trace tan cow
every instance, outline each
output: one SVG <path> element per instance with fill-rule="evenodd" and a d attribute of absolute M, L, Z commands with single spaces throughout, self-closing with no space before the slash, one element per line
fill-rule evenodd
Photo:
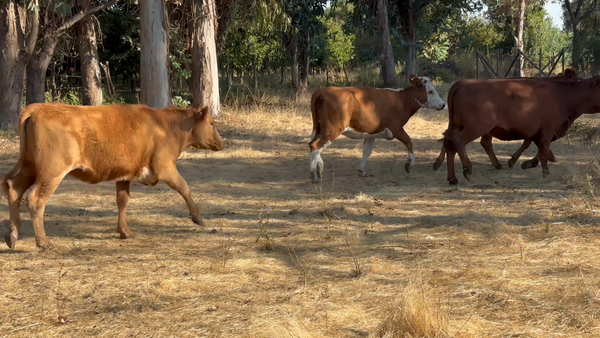
<path fill-rule="evenodd" d="M 323 174 L 323 162 L 321 158 L 321 152 L 341 135 L 354 139 L 364 139 L 363 157 L 358 170 L 365 177 L 367 160 L 373 149 L 374 142 L 376 138 L 391 140 L 395 138 L 399 140 L 408 148 L 408 160 L 404 168 L 408 173 L 415 162 L 410 136 L 402 129 L 408 121 L 421 107 L 441 110 L 446 106 L 427 77 L 419 78 L 411 74 L 410 78 L 411 86 L 401 89 L 385 89 L 358 87 L 327 87 L 316 90 L 312 96 L 311 105 L 313 128 L 309 143 L 310 149 L 310 176 L 314 184 L 320 182 Z"/>
<path fill-rule="evenodd" d="M 184 149 L 189 146 L 201 149 L 221 150 L 223 145 L 212 116 L 207 109 L 184 109 L 173 107 L 154 109 L 144 105 L 74 106 L 59 104 L 32 104 L 22 111 L 19 122 L 20 148 L 20 157 L 12 171 L 7 174 L 1 182 L 4 193 L 8 196 L 10 217 L 9 231 L 4 238 L 8 246 L 14 250 L 21 224 L 19 212 L 20 201 L 24 193 L 31 188 L 26 200 L 29 208 L 37 246 L 43 248 L 48 246 L 43 223 L 43 216 L 46 203 L 65 176 L 70 175 L 91 184 L 107 181 L 116 181 L 118 216 L 117 231 L 124 240 L 132 235 L 126 223 L 126 210 L 130 197 L 130 181 L 136 181 L 146 185 L 153 186 L 162 181 L 181 194 L 185 200 L 194 223 L 203 225 L 203 220 L 193 200 L 187 183 L 178 173 L 175 162 Z"/>

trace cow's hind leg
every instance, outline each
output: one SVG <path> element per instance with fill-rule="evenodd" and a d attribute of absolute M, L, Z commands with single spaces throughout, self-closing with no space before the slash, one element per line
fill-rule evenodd
<path fill-rule="evenodd" d="M 508 163 L 509 168 L 512 168 L 517 161 L 525 150 L 531 145 L 532 141 L 530 140 L 524 140 L 523 144 L 521 146 L 512 156 Z"/>
<path fill-rule="evenodd" d="M 365 139 L 363 149 L 363 155 L 362 159 L 360 163 L 359 170 L 361 176 L 365 177 L 366 175 L 366 169 L 367 161 L 373 150 L 375 140 L 376 139 L 373 138 L 369 139 Z"/>
<path fill-rule="evenodd" d="M 405 164 L 405 172 L 410 173 L 411 168 L 415 163 L 415 156 L 413 152 L 413 147 L 412 142 L 410 137 L 402 127 L 401 127 L 396 129 L 396 128 L 392 130 L 394 137 L 400 141 L 406 146 L 408 154 L 408 158 Z"/>
<path fill-rule="evenodd" d="M 44 213 L 46 204 L 48 200 L 56 190 L 65 175 L 61 175 L 50 178 L 45 178 L 38 176 L 36 181 L 27 197 L 27 201 L 30 211 L 32 225 L 34 230 L 37 247 L 44 248 L 48 248 L 48 243 L 45 232 L 44 225 Z"/>
<path fill-rule="evenodd" d="M 446 154 L 446 149 L 443 143 L 442 145 L 440 153 L 433 165 L 433 170 L 436 171 L 440 168 L 444 161 Z"/>
<path fill-rule="evenodd" d="M 14 249 L 17 241 L 21 226 L 20 213 L 20 206 L 22 195 L 35 183 L 35 174 L 25 167 L 23 167 L 19 173 L 12 178 L 6 180 L 3 185 L 4 192 L 8 199 L 10 218 L 9 228 L 7 233 L 5 236 L 5 241 L 9 248 Z"/>
<path fill-rule="evenodd" d="M 120 238 L 123 239 L 132 238 L 133 236 L 127 225 L 126 211 L 130 198 L 130 181 L 120 181 L 116 183 L 116 198 L 118 209 L 118 220 L 117 231 L 120 235 Z"/>
<path fill-rule="evenodd" d="M 159 176 L 159 180 L 163 181 L 170 187 L 174 190 L 178 192 L 184 199 L 187 205 L 192 221 L 196 224 L 203 226 L 205 225 L 202 217 L 199 212 L 198 208 L 196 204 L 192 199 L 191 192 L 187 183 L 181 176 L 177 170 L 174 165 L 171 169 L 161 173 Z"/>
<path fill-rule="evenodd" d="M 480 143 L 486 152 L 493 166 L 498 170 L 502 169 L 502 165 L 501 164 L 498 160 L 494 152 L 492 144 L 492 136 L 488 134 L 481 136 L 481 138 Z"/>
<path fill-rule="evenodd" d="M 542 177 L 545 178 L 550 174 L 548 164 L 547 162 L 555 157 L 549 148 L 551 142 L 543 138 L 539 141 L 535 143 L 538 147 L 538 153 L 537 157 L 541 163 L 542 169 Z"/>

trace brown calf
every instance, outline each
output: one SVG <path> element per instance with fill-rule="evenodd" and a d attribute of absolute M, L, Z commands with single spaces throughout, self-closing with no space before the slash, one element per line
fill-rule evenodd
<path fill-rule="evenodd" d="M 136 181 L 146 185 L 153 186 L 162 181 L 181 194 L 185 200 L 194 223 L 203 225 L 203 220 L 193 200 L 187 183 L 178 173 L 175 162 L 184 149 L 189 146 L 202 149 L 221 150 L 223 145 L 213 119 L 207 108 L 201 110 L 170 107 L 156 110 L 143 105 L 119 105 L 84 107 L 59 104 L 33 104 L 23 110 L 19 119 L 20 156 L 16 166 L 0 181 L 4 192 L 8 197 L 10 217 L 9 231 L 5 237 L 7 245 L 14 249 L 21 225 L 19 211 L 20 202 L 24 193 L 31 187 L 27 200 L 37 245 L 43 248 L 48 246 L 43 223 L 43 216 L 46 203 L 65 176 L 70 175 L 91 184 L 107 181 L 116 181 L 118 216 L 117 230 L 123 239 L 130 237 L 131 233 L 127 225 L 125 212 L 129 201 L 130 181 Z"/>
<path fill-rule="evenodd" d="M 446 106 L 427 77 L 419 78 L 410 74 L 411 86 L 401 89 L 386 89 L 355 87 L 329 87 L 318 89 L 313 93 L 311 101 L 313 128 L 309 143 L 310 149 L 310 175 L 313 183 L 320 183 L 323 173 L 323 162 L 320 155 L 322 151 L 341 135 L 354 139 L 364 139 L 363 156 L 359 169 L 362 176 L 366 176 L 366 168 L 367 160 L 372 152 L 375 139 L 380 138 L 391 140 L 395 138 L 401 141 L 407 148 L 409 157 L 404 169 L 408 172 L 415 161 L 410 137 L 403 128 L 409 119 L 422 107 L 440 110 Z"/>
<path fill-rule="evenodd" d="M 600 111 L 600 76 L 580 81 L 544 81 L 529 79 L 460 80 L 451 87 L 448 97 L 449 113 L 449 125 L 444 135 L 444 145 L 448 153 L 448 180 L 450 184 L 457 184 L 454 168 L 454 156 L 458 151 L 463 167 L 463 174 L 468 180 L 472 172 L 472 165 L 466 154 L 465 145 L 480 137 L 488 134 L 502 140 L 514 140 L 523 139 L 533 141 L 538 147 L 538 153 L 542 166 L 542 173 L 545 178 L 549 173 L 547 162 L 554 158 L 549 146 L 561 126 L 567 121 L 573 121 L 583 114 Z"/>

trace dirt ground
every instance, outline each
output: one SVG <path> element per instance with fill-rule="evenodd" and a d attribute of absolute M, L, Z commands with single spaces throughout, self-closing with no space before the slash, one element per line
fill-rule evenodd
<path fill-rule="evenodd" d="M 478 142 L 466 147 L 474 164 L 474 178 L 468 183 L 457 170 L 460 185 L 456 188 L 447 184 L 445 163 L 437 173 L 431 167 L 441 145 L 437 140 L 447 125 L 447 112 L 420 111 L 405 128 L 414 141 L 416 165 L 410 174 L 405 173 L 406 149 L 400 142 L 378 140 L 368 165 L 368 177 L 358 177 L 362 142 L 341 137 L 324 152 L 325 181 L 315 188 L 309 181 L 307 140 L 312 126 L 306 97 L 296 102 L 275 101 L 256 106 L 224 108 L 219 128 L 228 145 L 222 152 L 185 151 L 177 165 L 200 206 L 207 225 L 204 229 L 191 223 L 183 198 L 162 183 L 155 187 L 132 185 L 132 199 L 128 209 L 129 225 L 136 238 L 121 241 L 116 232 L 117 213 L 114 182 L 90 185 L 67 178 L 46 207 L 45 227 L 53 247 L 46 251 L 37 250 L 26 207 L 22 207 L 23 229 L 15 251 L 0 248 L 0 336 L 13 337 L 84 336 L 113 337 L 403 337 L 394 328 L 412 337 L 600 337 L 600 202 L 595 196 L 599 173 L 597 145 L 584 145 L 573 136 L 551 146 L 559 162 L 550 165 L 551 176 L 542 180 L 541 169 L 520 170 L 520 162 L 536 154 L 533 145 L 513 169 L 494 170 Z M 6 173 L 16 161 L 19 147 L 14 138 L 0 140 L 0 173 Z M 500 161 L 505 164 L 520 142 L 493 142 Z M 5 197 L 0 210 L 1 224 L 9 224 Z M 600 125 L 600 120 L 585 118 L 589 125 Z"/>

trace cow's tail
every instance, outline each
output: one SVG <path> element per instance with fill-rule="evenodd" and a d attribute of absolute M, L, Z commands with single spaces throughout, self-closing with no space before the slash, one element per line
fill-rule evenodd
<path fill-rule="evenodd" d="M 313 97 L 311 105 L 311 110 L 313 123 L 313 127 L 309 142 L 309 145 L 314 141 L 321 132 L 321 127 L 319 119 L 319 114 L 317 113 L 321 110 L 325 100 L 323 94 L 317 94 L 316 97 Z"/>
<path fill-rule="evenodd" d="M 444 136 L 443 140 L 446 153 L 448 150 L 459 153 L 463 153 L 465 149 L 464 145 L 458 140 L 456 131 L 463 129 L 456 125 L 455 126 L 454 117 L 454 99 L 457 92 L 460 88 L 460 81 L 452 86 L 448 95 L 448 100 L 449 118 L 448 129 L 444 132 Z"/>
<path fill-rule="evenodd" d="M 456 82 L 450 89 L 447 100 L 449 115 L 449 119 L 448 126 L 447 130 L 443 133 L 443 137 L 437 140 L 439 142 L 443 142 L 443 145 L 440 154 L 434 163 L 433 166 L 434 171 L 438 170 L 441 166 L 445 160 L 448 149 L 449 143 L 454 143 L 450 140 L 453 137 L 451 131 L 454 129 L 453 104 L 455 94 L 459 88 L 460 82 Z M 451 148 L 456 150 L 456 146 L 450 145 Z"/>
<path fill-rule="evenodd" d="M 31 116 L 35 111 L 35 107 L 29 106 L 22 110 L 21 114 L 20 114 L 18 127 L 20 148 L 19 154 L 19 158 L 13 169 L 4 176 L 0 182 L 0 185 L 2 189 L 2 193 L 0 193 L 0 203 L 3 195 L 5 194 L 8 200 L 9 185 L 7 181 L 15 177 L 22 167 L 26 156 L 27 150 L 27 125 L 29 124 Z"/>

